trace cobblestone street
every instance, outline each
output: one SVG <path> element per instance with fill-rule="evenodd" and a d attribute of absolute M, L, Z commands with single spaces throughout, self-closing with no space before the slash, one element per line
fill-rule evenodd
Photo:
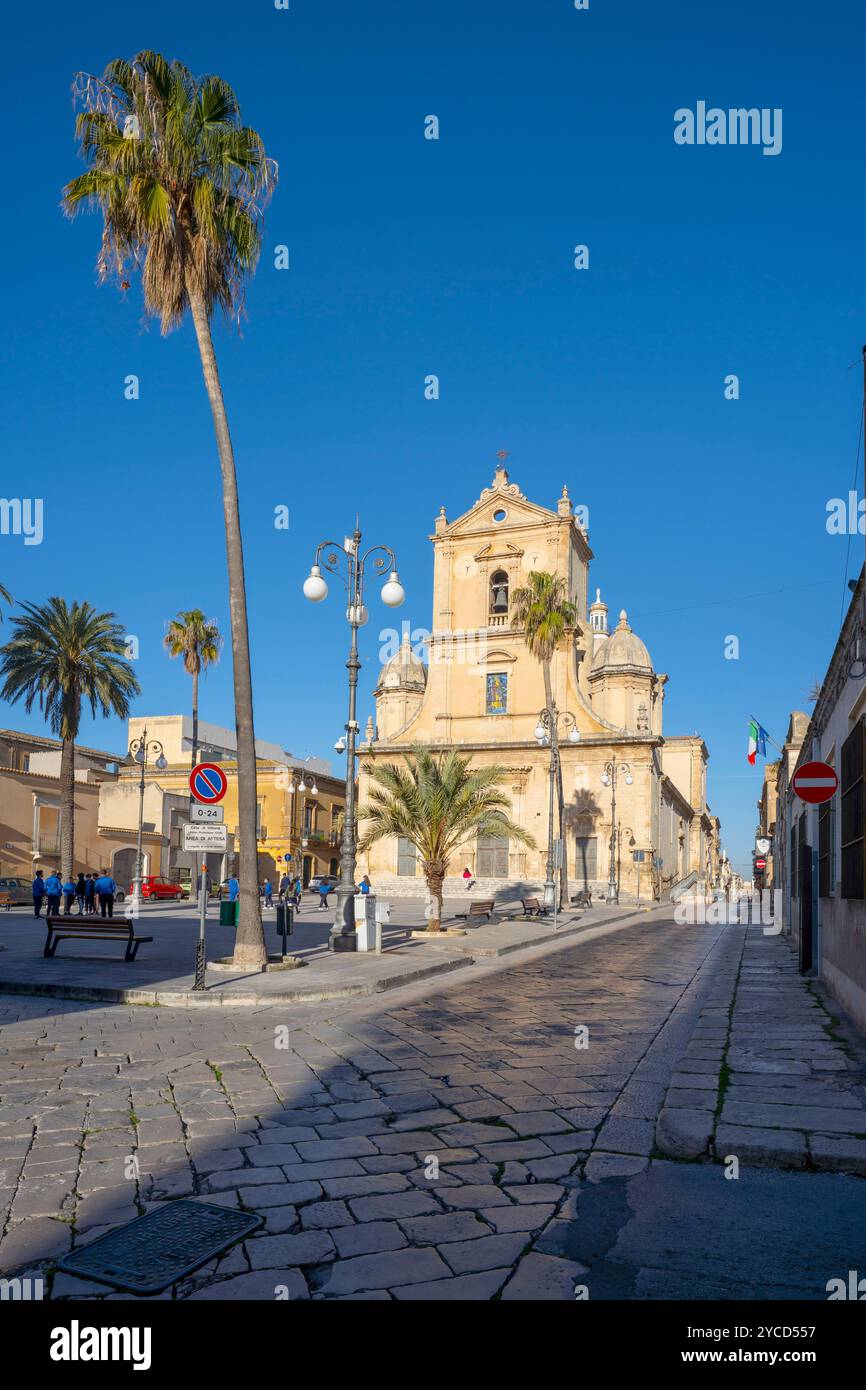
<path fill-rule="evenodd" d="M 866 1182 L 852 1171 L 813 1172 L 821 1145 L 804 1138 L 789 1168 L 786 1149 L 766 1133 L 794 1123 L 830 1131 L 828 1167 L 846 1168 L 839 1126 L 855 1160 L 866 1131 L 862 1049 L 841 1033 L 793 970 L 788 945 L 755 932 L 759 969 L 784 972 L 788 1033 L 774 1037 L 773 1001 L 755 997 L 756 975 L 741 973 L 746 927 L 680 927 L 658 912 L 595 939 L 485 966 L 455 981 L 437 980 L 378 998 L 322 1004 L 212 1010 L 73 1003 L 11 996 L 0 999 L 0 1267 L 4 1275 L 44 1275 L 52 1298 L 127 1296 L 53 1270 L 59 1256 L 159 1203 L 188 1196 L 258 1212 L 266 1222 L 257 1234 L 161 1296 L 182 1299 L 323 1299 L 826 1298 L 826 1281 L 866 1265 Z M 733 1065 L 797 1076 L 808 1064 L 784 1065 L 792 1048 L 810 1052 L 838 1098 L 818 1115 L 792 1116 L 785 1099 L 803 1104 L 802 1087 L 784 1096 L 740 1083 L 705 1100 L 727 1055 L 730 1016 L 749 1033 L 729 1038 Z M 658 1115 L 678 1109 L 721 1118 L 722 1151 L 674 1162 L 657 1147 Z M 724 1163 L 752 1122 L 762 1130 L 766 1149 L 746 1152 L 738 1181 L 726 1181 Z M 807 1033 L 790 1029 L 790 1009 L 813 1009 Z M 811 1109 L 823 1083 L 813 1075 L 805 1084 Z M 731 1010 L 737 978 L 747 991 Z"/>

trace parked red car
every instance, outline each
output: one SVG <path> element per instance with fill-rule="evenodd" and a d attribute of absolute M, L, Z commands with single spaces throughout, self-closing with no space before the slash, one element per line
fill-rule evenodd
<path fill-rule="evenodd" d="M 147 875 L 142 878 L 141 894 L 143 899 L 171 900 L 180 901 L 186 896 L 186 891 L 180 884 L 162 879 L 155 876 Z M 132 885 L 128 891 L 133 892 Z"/>

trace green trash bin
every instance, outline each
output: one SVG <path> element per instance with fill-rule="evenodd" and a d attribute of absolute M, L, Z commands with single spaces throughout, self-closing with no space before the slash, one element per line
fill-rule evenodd
<path fill-rule="evenodd" d="M 238 903 L 223 899 L 220 903 L 220 913 L 219 922 L 221 926 L 237 926 L 237 917 Z"/>

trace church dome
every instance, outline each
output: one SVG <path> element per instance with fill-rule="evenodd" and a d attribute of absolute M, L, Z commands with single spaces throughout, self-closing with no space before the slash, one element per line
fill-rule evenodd
<path fill-rule="evenodd" d="M 425 664 L 413 651 L 408 632 L 404 634 L 399 651 L 383 665 L 378 682 L 378 693 L 396 689 L 424 691 L 426 687 L 427 673 Z"/>
<path fill-rule="evenodd" d="M 651 672 L 653 668 L 650 656 L 644 643 L 631 629 L 628 624 L 626 611 L 622 610 L 617 628 L 596 652 L 593 661 L 593 671 L 597 671 L 628 667 L 637 668 Z"/>

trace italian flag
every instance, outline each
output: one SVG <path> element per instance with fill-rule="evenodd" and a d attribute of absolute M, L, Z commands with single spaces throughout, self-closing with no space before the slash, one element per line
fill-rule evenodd
<path fill-rule="evenodd" d="M 751 765 L 755 764 L 757 751 L 761 751 L 762 755 L 766 757 L 765 732 L 754 720 L 750 720 L 749 724 L 748 751 L 747 755 L 748 761 Z"/>

